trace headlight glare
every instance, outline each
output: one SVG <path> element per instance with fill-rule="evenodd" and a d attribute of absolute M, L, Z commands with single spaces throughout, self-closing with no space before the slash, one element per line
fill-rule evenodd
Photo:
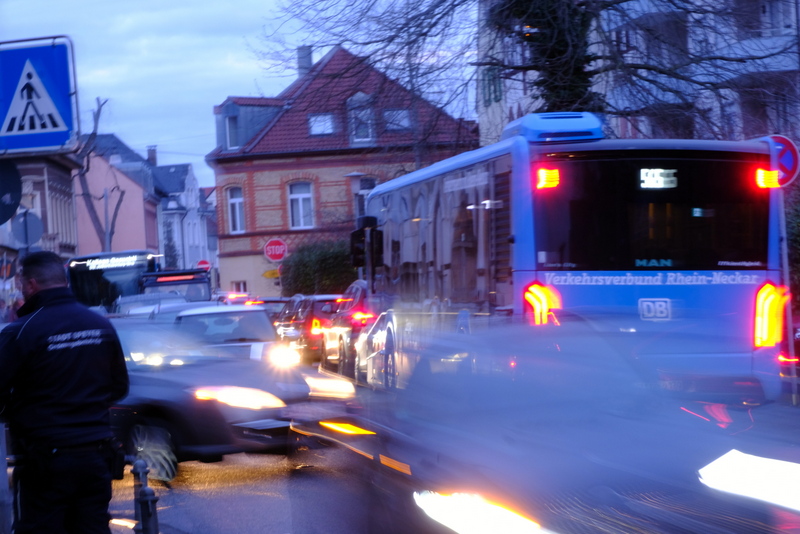
<path fill-rule="evenodd" d="M 289 368 L 297 366 L 301 363 L 301 355 L 295 348 L 285 345 L 274 345 L 268 349 L 267 358 L 269 362 L 278 367 L 283 368 Z"/>
<path fill-rule="evenodd" d="M 486 500 L 479 495 L 462 493 L 444 494 L 428 491 L 413 493 L 414 501 L 428 516 L 445 526 L 460 534 L 468 534 L 488 532 L 502 532 L 506 534 L 522 534 L 547 532 L 542 530 L 539 524 L 504 507 Z"/>
<path fill-rule="evenodd" d="M 217 387 L 210 387 L 198 388 L 194 390 L 195 397 L 200 400 L 215 400 L 219 402 L 233 407 L 250 409 L 254 410 L 285 407 L 285 403 L 281 399 L 270 393 L 259 389 L 230 386 L 219 386 Z"/>

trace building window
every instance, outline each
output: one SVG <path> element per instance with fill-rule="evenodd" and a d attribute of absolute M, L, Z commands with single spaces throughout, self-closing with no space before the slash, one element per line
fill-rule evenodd
<path fill-rule="evenodd" d="M 372 110 L 368 108 L 358 108 L 350 111 L 351 133 L 351 140 L 356 143 L 370 142 L 374 140 L 373 124 L 372 115 Z"/>
<path fill-rule="evenodd" d="M 328 135 L 334 133 L 334 117 L 332 113 L 322 113 L 320 114 L 309 114 L 308 118 L 309 132 L 310 135 Z"/>
<path fill-rule="evenodd" d="M 368 146 L 375 142 L 375 133 L 372 97 L 362 92 L 358 92 L 352 96 L 347 101 L 349 132 L 352 145 Z"/>
<path fill-rule="evenodd" d="M 229 230 L 231 234 L 242 233 L 245 231 L 244 216 L 244 201 L 242 188 L 238 187 L 233 187 L 228 190 L 228 208 Z"/>
<path fill-rule="evenodd" d="M 489 107 L 494 103 L 502 101 L 503 95 L 503 84 L 501 76 L 501 68 L 493 66 L 483 70 L 482 79 L 482 90 L 484 105 L 485 107 Z"/>
<path fill-rule="evenodd" d="M 227 148 L 230 149 L 239 148 L 238 122 L 238 117 L 234 116 L 228 116 L 226 119 L 226 136 Z"/>
<path fill-rule="evenodd" d="M 231 288 L 232 292 L 241 293 L 247 293 L 247 282 L 245 281 L 232 281 L 231 284 Z"/>
<path fill-rule="evenodd" d="M 404 109 L 400 110 L 385 110 L 383 115 L 387 131 L 404 131 L 409 130 L 411 126 L 409 110 Z"/>
<path fill-rule="evenodd" d="M 294 183 L 289 185 L 290 223 L 292 229 L 313 228 L 314 224 L 313 219 L 311 184 L 307 182 Z"/>

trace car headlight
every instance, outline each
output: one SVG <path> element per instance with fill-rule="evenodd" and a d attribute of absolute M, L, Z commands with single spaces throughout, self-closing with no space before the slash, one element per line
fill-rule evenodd
<path fill-rule="evenodd" d="M 519 534 L 534 533 L 541 534 L 546 531 L 537 523 L 505 507 L 488 501 L 479 495 L 463 493 L 444 494 L 428 491 L 414 492 L 414 501 L 428 516 L 450 529 L 460 534 L 467 534 L 491 532 L 502 532 L 506 534 Z"/>
<path fill-rule="evenodd" d="M 296 348 L 281 344 L 268 347 L 267 359 L 270 363 L 280 368 L 289 368 L 297 366 L 301 363 L 301 356 Z"/>
<path fill-rule="evenodd" d="M 255 410 L 271 408 L 279 408 L 287 406 L 281 399 L 270 393 L 259 389 L 231 386 L 221 386 L 217 387 L 206 387 L 194 389 L 194 396 L 200 400 L 214 400 L 233 407 L 250 409 Z"/>
<path fill-rule="evenodd" d="M 788 461 L 750 455 L 734 449 L 720 457 L 698 471 L 700 482 L 713 489 L 774 504 L 800 512 L 800 499 L 795 490 L 796 482 L 800 476 L 800 464 Z"/>

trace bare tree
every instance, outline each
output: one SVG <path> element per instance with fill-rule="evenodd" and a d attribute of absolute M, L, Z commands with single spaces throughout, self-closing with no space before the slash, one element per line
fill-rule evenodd
<path fill-rule="evenodd" d="M 796 107 L 797 44 L 793 3 L 774 0 L 767 15 L 754 0 L 454 0 L 408 0 L 401 2 L 366 0 L 295 0 L 282 4 L 278 25 L 267 30 L 262 58 L 278 66 L 279 51 L 294 48 L 299 41 L 319 47 L 341 44 L 352 46 L 415 92 L 445 106 L 462 101 L 471 83 L 486 73 L 502 81 L 519 80 L 524 95 L 522 112 L 579 110 L 595 111 L 630 120 L 630 127 L 646 135 L 673 137 L 735 138 L 765 134 L 792 127 L 782 106 Z"/>
<path fill-rule="evenodd" d="M 99 195 L 92 193 L 87 178 L 89 173 L 93 154 L 96 148 L 96 140 L 100 118 L 103 106 L 109 101 L 98 98 L 96 100 L 97 107 L 93 112 L 93 130 L 81 145 L 77 155 L 82 164 L 76 175 L 79 181 L 81 188 L 80 196 L 83 198 L 85 206 L 99 241 L 102 245 L 102 251 L 106 252 L 110 251 L 118 215 L 126 192 L 118 187 L 113 188 L 119 193 L 113 211 L 113 215 L 110 221 L 101 221 L 94 202 L 96 200 L 102 200 L 108 204 L 112 191 L 106 190 Z"/>

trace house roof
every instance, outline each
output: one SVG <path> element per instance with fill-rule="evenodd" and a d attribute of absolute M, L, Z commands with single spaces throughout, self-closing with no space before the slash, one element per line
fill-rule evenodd
<path fill-rule="evenodd" d="M 94 153 L 103 158 L 144 188 L 148 192 L 161 194 L 178 193 L 185 190 L 186 180 L 191 168 L 191 164 L 184 164 L 157 166 L 153 165 L 145 158 L 129 147 L 114 134 L 97 134 L 95 141 Z M 80 142 L 84 142 L 89 138 L 89 134 L 83 134 Z"/>
<path fill-rule="evenodd" d="M 153 169 L 154 175 L 162 190 L 167 193 L 179 193 L 185 191 L 186 187 L 186 180 L 189 174 L 191 168 L 190 164 L 179 164 L 173 165 L 158 166 Z"/>
<path fill-rule="evenodd" d="M 341 46 L 336 46 L 312 67 L 307 73 L 296 80 L 275 98 L 228 97 L 222 105 L 215 107 L 215 113 L 223 115 L 225 105 L 233 103 L 240 106 L 271 107 L 274 111 L 256 134 L 247 139 L 240 139 L 241 146 L 237 149 L 218 147 L 206 157 L 211 160 L 261 155 L 277 155 L 388 148 L 412 147 L 415 139 L 411 129 L 391 130 L 386 127 L 384 112 L 417 109 L 425 143 L 451 145 L 455 142 L 469 145 L 478 143 L 473 124 L 455 119 L 426 100 L 417 98 L 398 82 L 391 79 L 372 66 L 367 59 L 353 54 Z M 369 143 L 354 143 L 349 135 L 350 108 L 361 105 L 372 113 L 373 141 Z M 309 128 L 309 115 L 326 114 L 333 118 L 334 132 L 323 135 L 311 135 Z"/>

